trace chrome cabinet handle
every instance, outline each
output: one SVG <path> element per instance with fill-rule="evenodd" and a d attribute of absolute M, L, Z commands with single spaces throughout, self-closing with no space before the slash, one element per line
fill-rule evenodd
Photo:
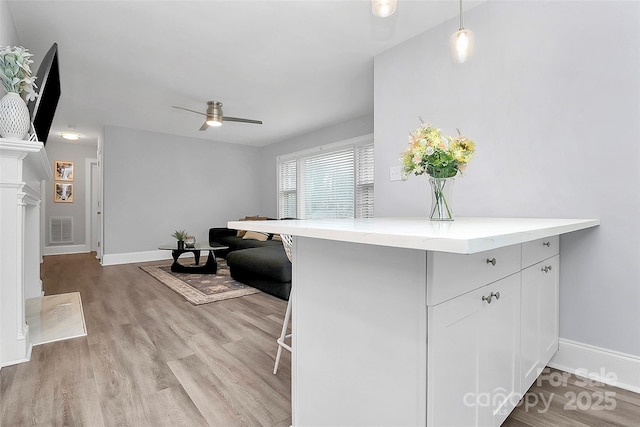
<path fill-rule="evenodd" d="M 543 246 L 545 246 L 550 247 L 550 243 L 548 240 L 547 242 L 543 242 Z"/>
<path fill-rule="evenodd" d="M 495 297 L 497 301 L 498 300 L 500 299 L 500 292 L 493 293 L 493 292 L 489 295 Z"/>
<path fill-rule="evenodd" d="M 492 259 L 487 258 L 486 263 L 488 264 L 492 264 L 494 267 L 496 264 L 496 258 L 494 257 L 495 258 L 490 258 Z"/>
<path fill-rule="evenodd" d="M 545 266 L 540 270 L 542 271 L 546 273 L 547 273 L 552 270 L 552 266 Z"/>

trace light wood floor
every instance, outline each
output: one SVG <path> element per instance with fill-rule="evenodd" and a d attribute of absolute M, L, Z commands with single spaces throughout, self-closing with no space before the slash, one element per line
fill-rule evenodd
<path fill-rule="evenodd" d="M 263 293 L 230 300 L 198 306 L 193 306 L 134 265 L 101 267 L 91 254 L 44 257 L 43 279 L 46 295 L 76 291 L 81 293 L 89 336 L 34 347 L 31 362 L 4 368 L 0 371 L 0 426 L 7 426 L 225 426 L 289 426 L 291 422 L 290 397 L 290 354 L 284 351 L 278 375 L 272 374 L 275 351 L 275 338 L 279 333 L 286 303 Z M 640 426 L 640 395 L 614 388 L 595 385 L 584 386 L 572 375 L 564 385 L 555 386 L 544 380 L 528 393 L 530 405 L 538 401 L 538 406 L 522 405 L 514 411 L 504 426 Z M 588 395 L 593 403 L 604 392 L 615 393 L 616 410 L 579 409 L 567 410 L 572 395 L 581 396 L 581 406 Z M 550 402 L 550 407 L 546 411 L 544 402 Z"/>

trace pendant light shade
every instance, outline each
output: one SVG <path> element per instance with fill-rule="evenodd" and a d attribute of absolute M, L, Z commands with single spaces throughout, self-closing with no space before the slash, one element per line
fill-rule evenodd
<path fill-rule="evenodd" d="M 371 0 L 372 13 L 378 17 L 386 17 L 390 16 L 394 14 L 397 8 L 397 0 Z"/>
<path fill-rule="evenodd" d="M 460 29 L 452 35 L 450 39 L 450 46 L 451 54 L 454 60 L 459 63 L 465 63 L 473 53 L 474 41 L 474 35 L 472 31 L 463 27 L 463 17 L 462 0 L 460 0 Z"/>
<path fill-rule="evenodd" d="M 474 36 L 472 30 L 462 28 L 452 35 L 450 39 L 450 44 L 451 54 L 454 60 L 459 63 L 463 63 L 473 54 Z"/>

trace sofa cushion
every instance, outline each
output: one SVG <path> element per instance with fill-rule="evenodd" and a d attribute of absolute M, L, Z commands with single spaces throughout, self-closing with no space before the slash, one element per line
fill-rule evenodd
<path fill-rule="evenodd" d="M 292 267 L 287 257 L 281 242 L 273 242 L 279 244 L 262 247 L 234 251 L 228 254 L 226 260 L 232 274 L 234 270 L 241 270 L 246 273 L 250 273 L 269 278 L 282 282 L 290 282 L 292 275 Z"/>

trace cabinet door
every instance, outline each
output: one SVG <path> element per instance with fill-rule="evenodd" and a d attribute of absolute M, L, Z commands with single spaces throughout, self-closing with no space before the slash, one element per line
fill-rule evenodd
<path fill-rule="evenodd" d="M 540 269 L 540 273 L 543 277 L 540 281 L 540 336 L 539 349 L 541 354 L 539 370 L 541 371 L 551 359 L 558 349 L 559 331 L 559 256 L 555 256 L 547 260 L 543 261 Z"/>
<path fill-rule="evenodd" d="M 519 390 L 520 324 L 520 272 L 476 290 L 429 308 L 427 418 L 430 426 L 492 426 L 501 424 L 519 400 L 515 395 Z"/>
<path fill-rule="evenodd" d="M 522 328 L 521 351 L 521 392 L 525 393 L 539 375 L 558 348 L 559 316 L 558 306 L 559 302 L 559 256 L 557 255 L 523 270 L 522 275 L 522 292 L 521 315 Z"/>
<path fill-rule="evenodd" d="M 470 426 L 485 425 L 488 407 L 477 404 L 480 395 L 479 380 L 481 342 L 491 333 L 483 327 L 484 304 L 481 298 L 486 291 L 484 287 L 432 307 L 428 307 L 428 359 L 427 382 L 427 418 L 429 426 Z"/>
<path fill-rule="evenodd" d="M 488 405 L 490 410 L 489 418 L 485 425 L 500 426 L 519 401 L 520 383 L 520 315 L 521 281 L 520 272 L 486 286 L 485 295 L 494 295 L 490 304 L 484 301 L 483 314 L 484 319 L 481 336 L 480 382 L 479 386 L 482 399 L 479 403 Z"/>

